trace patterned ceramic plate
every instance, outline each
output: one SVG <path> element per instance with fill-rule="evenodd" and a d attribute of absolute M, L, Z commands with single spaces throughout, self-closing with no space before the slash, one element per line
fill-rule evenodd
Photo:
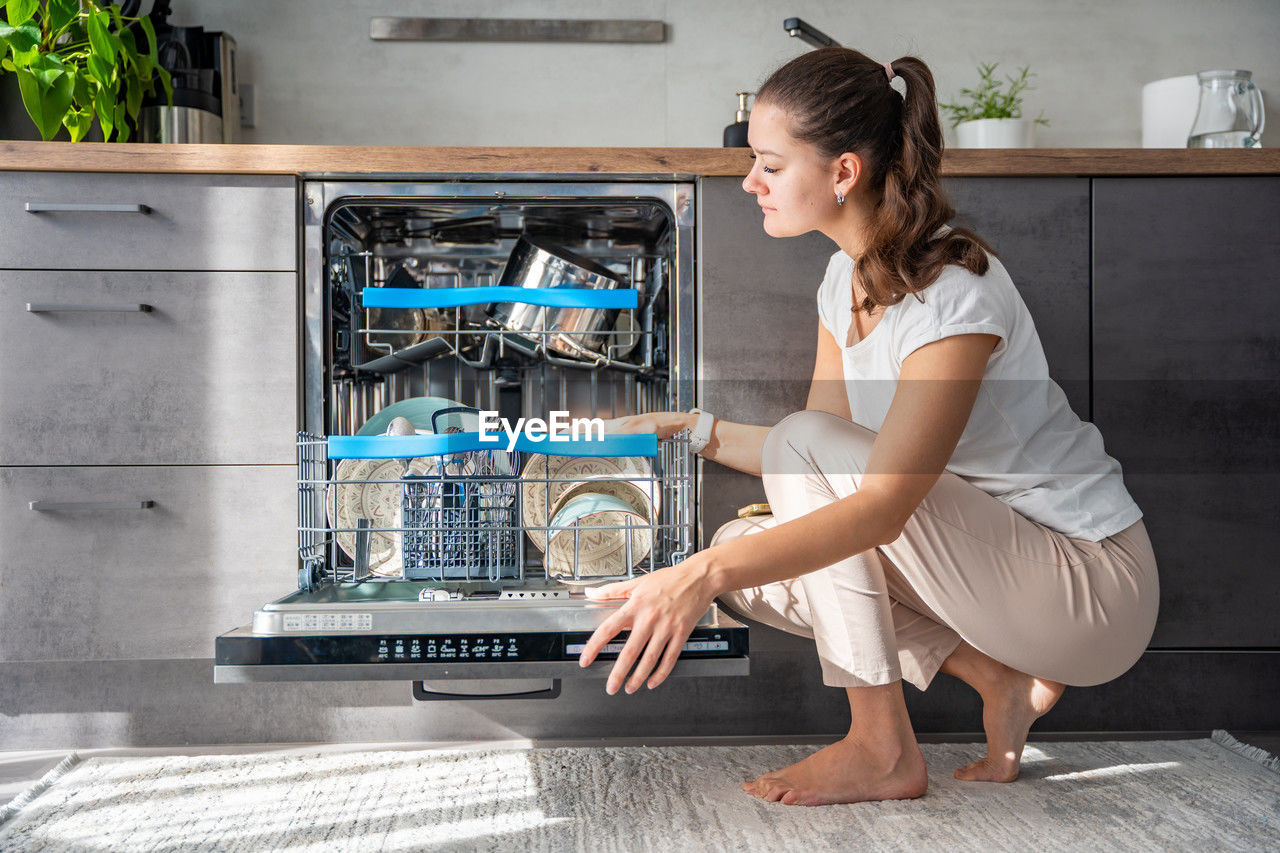
<path fill-rule="evenodd" d="M 645 524 L 650 523 L 654 517 L 653 508 L 657 494 L 656 484 L 651 481 L 637 481 L 616 479 L 611 477 L 592 477 L 568 486 L 554 503 L 549 515 L 553 520 L 557 513 L 568 501 L 581 494 L 587 493 L 606 494 L 619 498 L 632 508 Z"/>
<path fill-rule="evenodd" d="M 404 472 L 401 459 L 346 459 L 338 463 L 333 483 L 329 485 L 326 503 L 331 524 L 337 528 L 348 528 L 352 531 L 336 533 L 337 544 L 346 554 L 354 559 L 357 519 L 367 518 L 372 528 L 393 528 L 401 526 L 402 486 L 400 480 Z M 369 567 L 371 574 L 388 577 L 397 577 L 403 574 L 401 547 L 402 535 L 398 530 L 369 533 Z M 437 474 L 438 468 L 435 458 L 421 457 L 410 460 L 409 474 Z"/>
<path fill-rule="evenodd" d="M 646 493 L 651 489 L 655 491 L 654 514 L 661 510 L 650 461 L 644 457 L 578 457 L 530 454 L 522 469 L 521 496 L 522 522 L 531 541 L 543 552 L 546 548 L 546 535 L 545 528 L 550 517 L 549 510 L 569 488 L 584 480 L 615 479 L 636 481 L 638 486 Z"/>

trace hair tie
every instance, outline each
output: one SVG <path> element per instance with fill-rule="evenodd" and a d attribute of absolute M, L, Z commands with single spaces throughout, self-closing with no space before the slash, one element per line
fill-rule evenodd
<path fill-rule="evenodd" d="M 894 77 L 895 73 L 890 62 L 886 62 L 882 64 L 885 69 L 887 75 L 887 79 L 891 81 Z"/>

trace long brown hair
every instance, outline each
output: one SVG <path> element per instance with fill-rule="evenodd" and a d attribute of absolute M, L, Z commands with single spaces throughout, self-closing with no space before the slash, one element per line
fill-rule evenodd
<path fill-rule="evenodd" d="M 956 215 L 939 181 L 943 144 L 933 76 L 923 60 L 909 55 L 890 63 L 895 75 L 904 79 L 905 97 L 892 88 L 884 65 L 853 49 L 825 46 L 799 56 L 775 71 L 759 89 L 755 101 L 779 107 L 789 118 L 789 133 L 798 140 L 812 145 L 829 161 L 848 151 L 859 155 L 870 172 L 870 189 L 878 201 L 870 219 L 865 249 L 856 266 L 856 275 L 867 296 L 857 308 L 870 313 L 876 305 L 897 305 L 908 293 L 917 294 L 935 281 L 947 264 L 959 264 L 978 276 L 987 273 L 989 245 L 969 228 L 955 228 L 936 240 L 931 236 Z"/>

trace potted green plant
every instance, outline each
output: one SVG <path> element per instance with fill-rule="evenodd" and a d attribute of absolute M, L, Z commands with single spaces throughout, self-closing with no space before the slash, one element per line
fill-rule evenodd
<path fill-rule="evenodd" d="M 1029 66 L 1023 66 L 1017 78 L 1006 75 L 1005 80 L 995 80 L 995 73 L 998 63 L 979 64 L 980 83 L 976 89 L 961 88 L 961 96 L 968 99 L 963 103 L 939 104 L 940 110 L 950 113 L 952 125 L 956 130 L 958 147 L 973 148 L 1034 148 L 1034 130 L 1036 124 L 1049 125 L 1042 115 L 1035 119 L 1023 119 L 1022 114 L 1022 94 L 1031 88 Z M 1002 90 L 1006 81 L 1010 84 L 1008 90 Z"/>
<path fill-rule="evenodd" d="M 149 17 L 125 17 L 117 5 L 96 0 L 3 0 L 4 17 L 0 22 L 0 73 L 15 73 L 23 106 L 45 141 L 53 139 L 64 126 L 73 142 L 83 139 L 97 119 L 104 141 L 127 141 L 140 110 L 144 95 L 156 93 L 158 83 L 172 103 L 171 75 L 158 64 L 156 36 Z M 134 28 L 145 34 L 146 44 L 140 51 Z"/>

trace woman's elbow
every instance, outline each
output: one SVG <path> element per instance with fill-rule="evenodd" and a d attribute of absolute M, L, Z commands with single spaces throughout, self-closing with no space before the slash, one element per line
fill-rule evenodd
<path fill-rule="evenodd" d="M 914 513 L 915 506 L 907 506 L 899 501 L 894 501 L 891 496 L 878 492 L 866 491 L 862 493 L 867 495 L 870 510 L 865 516 L 871 524 L 871 533 L 876 547 L 891 544 L 901 536 L 908 522 Z"/>
<path fill-rule="evenodd" d="M 894 524 L 888 525 L 881 536 L 877 537 L 878 541 L 877 547 L 893 544 L 902 534 L 905 528 L 905 522 Z"/>

